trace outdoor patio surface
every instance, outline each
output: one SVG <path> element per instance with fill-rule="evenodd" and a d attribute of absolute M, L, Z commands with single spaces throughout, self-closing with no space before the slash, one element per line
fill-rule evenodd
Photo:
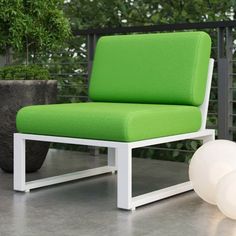
<path fill-rule="evenodd" d="M 116 209 L 116 175 L 108 174 L 100 176 L 58 185 L 31 191 L 30 193 L 21 193 L 12 191 L 12 175 L 0 171 L 0 236 L 47 236 L 51 235 L 62 236 L 143 236 L 218 236 L 231 236 L 236 235 L 236 221 L 225 218 L 216 207 L 203 202 L 193 191 L 138 208 L 133 212 Z M 133 189 L 134 195 L 147 192 L 159 188 L 185 181 L 187 178 L 187 165 L 180 163 L 133 158 Z M 102 165 L 106 163 L 105 157 L 96 157 L 85 154 L 75 152 L 51 150 L 43 167 L 40 171 L 35 174 L 28 175 L 28 179 L 49 176 Z"/>

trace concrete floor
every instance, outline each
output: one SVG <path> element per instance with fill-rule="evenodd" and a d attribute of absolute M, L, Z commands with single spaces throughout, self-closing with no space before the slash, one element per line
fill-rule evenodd
<path fill-rule="evenodd" d="M 12 190 L 12 175 L 4 173 L 0 171 L 0 236 L 47 236 L 51 235 L 62 236 L 135 236 L 192 236 L 231 236 L 236 235 L 236 222 L 226 218 L 221 214 L 217 208 L 206 203 L 196 196 L 195 192 L 190 192 L 138 208 L 137 210 L 133 212 L 118 210 L 116 207 L 116 175 L 109 174 L 101 176 L 35 190 L 25 194 L 21 193 L 14 193 Z M 185 164 L 161 161 L 139 159 L 133 158 L 133 190 L 135 195 L 183 181 L 187 180 L 187 167 Z M 38 173 L 28 175 L 28 179 L 32 179 L 69 172 L 74 170 L 85 169 L 105 164 L 105 157 L 92 157 L 87 155 L 74 152 L 51 150 L 43 167 Z"/>

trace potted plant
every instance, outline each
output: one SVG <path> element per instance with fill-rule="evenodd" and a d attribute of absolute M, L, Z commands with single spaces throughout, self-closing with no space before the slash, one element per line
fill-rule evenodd
<path fill-rule="evenodd" d="M 5 58 L 5 66 L 0 69 L 0 166 L 4 171 L 13 172 L 13 134 L 16 130 L 15 120 L 17 111 L 21 108 L 28 105 L 55 103 L 57 94 L 57 81 L 51 80 L 48 69 L 34 63 L 43 55 L 47 52 L 52 52 L 62 46 L 64 42 L 70 35 L 70 26 L 61 9 L 64 1 L 52 0 L 29 0 L 25 1 L 13 0 L 12 1 L 4 0 L 0 2 L 0 43 L 1 53 Z M 48 143 L 27 142 L 27 149 L 26 172 L 32 172 L 38 170 L 42 165 L 44 161 L 49 147 Z"/>

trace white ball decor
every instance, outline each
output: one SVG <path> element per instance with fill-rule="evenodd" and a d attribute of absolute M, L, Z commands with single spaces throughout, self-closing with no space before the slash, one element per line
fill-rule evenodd
<path fill-rule="evenodd" d="M 189 170 L 189 176 L 192 183 L 195 191 L 202 199 L 211 204 L 216 204 L 216 186 L 219 180 L 225 175 L 236 169 L 236 145 L 234 142 L 225 140 L 217 140 L 208 142 L 199 148 L 194 154 L 190 163 Z"/>
<path fill-rule="evenodd" d="M 216 200 L 218 208 L 222 211 L 223 214 L 232 219 L 236 220 L 236 171 L 234 171 L 227 174 L 223 177 L 222 177 L 217 185 L 216 192 Z"/>

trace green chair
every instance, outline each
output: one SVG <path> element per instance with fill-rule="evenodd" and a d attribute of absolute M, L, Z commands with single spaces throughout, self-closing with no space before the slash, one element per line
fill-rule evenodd
<path fill-rule="evenodd" d="M 187 182 L 132 198 L 132 149 L 140 147 L 187 139 L 198 139 L 204 142 L 214 139 L 214 130 L 205 129 L 206 123 L 213 66 L 213 59 L 210 59 L 211 41 L 209 35 L 203 32 L 183 32 L 181 33 L 169 33 L 117 36 L 106 36 L 99 39 L 96 50 L 89 90 L 89 96 L 93 102 L 81 103 L 49 105 L 28 106 L 18 112 L 16 123 L 19 133 L 14 134 L 14 189 L 18 191 L 28 191 L 32 189 L 104 173 L 117 171 L 117 204 L 118 208 L 130 210 L 145 204 L 193 189 L 191 183 Z M 108 162 L 107 166 L 34 181 L 26 182 L 25 173 L 25 140 L 31 140 L 97 146 L 108 147 Z"/>

